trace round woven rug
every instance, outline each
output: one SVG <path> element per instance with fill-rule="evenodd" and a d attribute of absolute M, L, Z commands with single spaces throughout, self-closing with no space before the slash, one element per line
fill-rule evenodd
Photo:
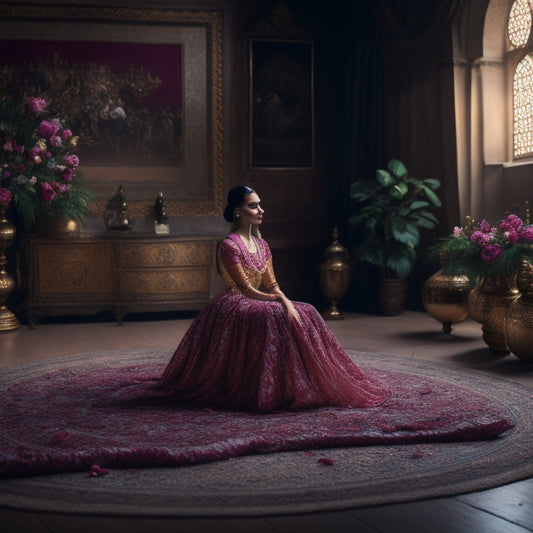
<path fill-rule="evenodd" d="M 170 468 L 110 470 L 106 476 L 91 477 L 85 472 L 0 480 L 0 506 L 34 511 L 141 516 L 189 517 L 262 516 L 318 511 L 328 511 L 446 496 L 487 489 L 533 476 L 533 405 L 530 388 L 516 383 L 445 365 L 388 355 L 349 352 L 363 370 L 375 365 L 411 376 L 428 377 L 483 393 L 506 408 L 516 423 L 514 428 L 495 440 L 473 442 L 359 447 L 298 451 L 247 456 L 207 464 Z M 127 363 L 140 363 L 158 357 L 169 357 L 166 352 L 140 351 L 95 352 L 22 365 L 1 371 L 0 384 L 4 386 L 47 373 L 61 367 L 80 368 L 88 361 L 102 360 L 117 366 Z"/>

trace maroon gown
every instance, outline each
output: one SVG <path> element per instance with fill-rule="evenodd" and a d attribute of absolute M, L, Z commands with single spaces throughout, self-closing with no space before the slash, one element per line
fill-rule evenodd
<path fill-rule="evenodd" d="M 272 266 L 272 258 L 267 242 L 255 236 L 256 253 L 249 253 L 244 243 L 236 233 L 230 233 L 220 245 L 218 253 L 219 270 L 228 288 L 219 294 L 202 310 L 186 333 L 161 377 L 159 383 L 164 394 L 197 405 L 245 409 L 266 412 L 282 409 L 298 409 L 324 406 L 371 407 L 383 403 L 389 395 L 388 389 L 384 384 L 373 381 L 352 361 L 313 306 L 299 302 L 293 303 L 300 317 L 300 322 L 288 318 L 281 303 L 274 301 L 263 301 L 246 296 L 251 287 L 268 291 L 277 285 Z"/>

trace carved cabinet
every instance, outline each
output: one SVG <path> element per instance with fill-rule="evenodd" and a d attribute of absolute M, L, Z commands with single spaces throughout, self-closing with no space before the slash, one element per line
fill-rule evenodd
<path fill-rule="evenodd" d="M 207 237 L 144 236 L 131 234 L 107 235 L 99 236 L 80 234 L 57 239 L 32 235 L 26 242 L 27 286 L 27 315 L 31 324 L 39 317 L 72 314 L 92 314 L 103 311 L 111 310 L 120 322 L 126 313 L 138 312 L 200 309 L 213 297 L 216 290 L 216 239 Z"/>

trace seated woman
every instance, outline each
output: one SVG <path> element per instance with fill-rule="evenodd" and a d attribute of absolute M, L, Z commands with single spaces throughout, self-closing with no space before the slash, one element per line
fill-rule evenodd
<path fill-rule="evenodd" d="M 165 394 L 195 405 L 245 409 L 263 412 L 285 409 L 299 409 L 323 406 L 370 407 L 383 403 L 389 395 L 387 386 L 370 380 L 351 359 L 338 342 L 314 307 L 306 303 L 292 302 L 282 292 L 275 278 L 269 245 L 257 235 L 257 227 L 262 224 L 264 212 L 258 194 L 249 187 L 239 186 L 230 190 L 224 216 L 228 222 L 233 222 L 233 230 L 222 242 L 218 251 L 218 266 L 228 289 L 215 297 L 200 313 L 186 333 L 161 377 L 159 385 Z"/>

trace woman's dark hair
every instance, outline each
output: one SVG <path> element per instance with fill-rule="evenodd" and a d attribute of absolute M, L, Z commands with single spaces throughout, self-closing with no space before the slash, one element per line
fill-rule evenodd
<path fill-rule="evenodd" d="M 247 186 L 237 186 L 228 191 L 227 202 L 227 206 L 225 207 L 223 215 L 226 221 L 230 222 L 234 222 L 234 214 L 233 212 L 236 207 L 240 206 L 247 196 L 255 192 L 253 189 Z"/>

